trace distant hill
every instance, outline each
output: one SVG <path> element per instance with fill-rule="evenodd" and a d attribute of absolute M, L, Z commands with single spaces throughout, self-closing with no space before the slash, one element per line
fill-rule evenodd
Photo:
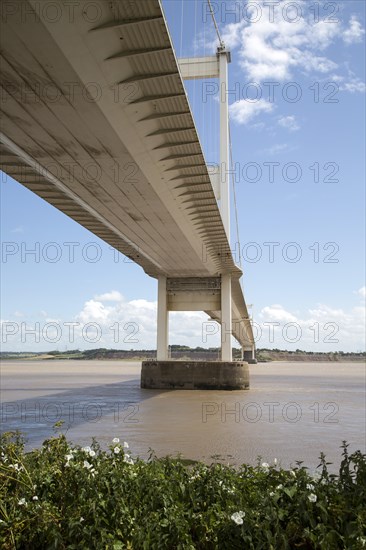
<path fill-rule="evenodd" d="M 62 352 L 58 351 L 44 352 L 0 352 L 0 359 L 29 360 L 41 360 L 45 359 L 62 360 L 135 360 L 152 359 L 156 357 L 156 350 L 122 350 L 102 348 L 90 350 L 73 350 Z M 308 352 L 301 350 L 292 351 L 276 349 L 259 349 L 257 351 L 257 358 L 258 362 L 279 361 L 365 361 L 366 357 L 366 352 L 352 353 L 348 353 L 340 351 L 336 352 Z M 201 360 L 215 360 L 220 358 L 220 348 L 210 348 L 206 349 L 201 347 L 191 348 L 187 346 L 173 345 L 170 348 L 170 356 L 174 359 Z M 237 348 L 233 348 L 233 359 L 240 359 L 241 355 L 241 351 Z"/>

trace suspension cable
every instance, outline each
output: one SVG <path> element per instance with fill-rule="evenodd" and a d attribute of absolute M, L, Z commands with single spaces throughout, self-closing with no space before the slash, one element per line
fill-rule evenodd
<path fill-rule="evenodd" d="M 180 38 L 180 57 L 182 57 L 182 53 L 183 37 L 183 28 L 184 10 L 184 0 L 181 0 L 181 19 Z"/>
<path fill-rule="evenodd" d="M 225 46 L 220 34 L 219 30 L 214 13 L 210 0 L 207 0 L 208 5 L 210 10 L 211 15 L 215 28 L 219 41 L 221 49 L 222 48 L 226 47 Z"/>

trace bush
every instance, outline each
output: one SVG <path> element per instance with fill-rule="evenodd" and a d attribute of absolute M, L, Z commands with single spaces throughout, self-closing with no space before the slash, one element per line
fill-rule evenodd
<path fill-rule="evenodd" d="M 329 474 L 325 457 L 321 456 L 318 475 L 314 477 L 299 462 L 294 470 L 287 470 L 261 462 L 255 467 L 244 465 L 237 469 L 219 464 L 205 465 L 201 463 L 187 464 L 183 459 L 167 457 L 159 460 L 153 454 L 148 461 L 131 458 L 127 446 L 115 438 L 106 452 L 94 439 L 90 447 L 81 448 L 70 444 L 63 434 L 46 440 L 41 448 L 24 453 L 24 438 L 18 433 L 5 433 L 1 439 L 0 481 L 0 548 L 5 549 L 143 549 L 251 549 L 255 550 L 316 549 L 333 550 L 366 548 L 366 456 L 359 451 L 350 455 L 344 442 L 339 476 Z"/>

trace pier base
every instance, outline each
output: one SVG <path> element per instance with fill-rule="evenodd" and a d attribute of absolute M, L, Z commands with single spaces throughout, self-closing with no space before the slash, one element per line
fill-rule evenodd
<path fill-rule="evenodd" d="M 233 362 L 217 361 L 185 361 L 173 360 L 159 361 L 150 360 L 142 362 L 141 381 L 141 388 L 150 389 L 186 389 L 209 390 L 245 390 L 249 389 L 249 368 L 247 362 L 237 361 Z"/>
<path fill-rule="evenodd" d="M 257 363 L 257 359 L 255 357 L 255 352 L 254 350 L 250 351 L 245 350 L 243 356 L 244 361 L 248 362 L 248 364 L 255 364 Z"/>

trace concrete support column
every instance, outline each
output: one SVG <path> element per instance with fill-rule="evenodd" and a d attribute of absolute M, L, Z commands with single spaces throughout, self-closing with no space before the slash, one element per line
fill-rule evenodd
<path fill-rule="evenodd" d="M 231 343 L 232 327 L 232 313 L 231 290 L 231 274 L 225 274 L 221 276 L 221 347 L 222 361 L 231 362 L 232 360 L 232 347 Z"/>
<path fill-rule="evenodd" d="M 157 361 L 164 361 L 168 359 L 168 326 L 169 314 L 167 306 L 167 291 L 166 284 L 167 280 L 165 276 L 160 276 L 158 279 L 158 296 L 157 319 Z"/>
<path fill-rule="evenodd" d="M 229 175 L 230 171 L 229 142 L 229 116 L 228 93 L 228 62 L 230 58 L 227 50 L 218 48 L 219 66 L 220 101 L 220 210 L 223 223 L 229 243 L 230 245 L 230 188 Z"/>
<path fill-rule="evenodd" d="M 220 210 L 223 223 L 229 244 L 230 244 L 230 194 L 229 173 L 230 169 L 229 160 L 229 128 L 228 83 L 228 63 L 230 59 L 230 53 L 223 47 L 218 48 L 219 68 L 220 100 L 220 204 Z M 231 280 L 231 274 L 224 274 L 221 278 L 221 351 L 222 361 L 232 362 L 232 348 L 231 344 L 232 324 Z"/>
<path fill-rule="evenodd" d="M 255 354 L 255 347 L 256 346 L 252 345 L 252 360 L 255 360 L 256 359 Z"/>

